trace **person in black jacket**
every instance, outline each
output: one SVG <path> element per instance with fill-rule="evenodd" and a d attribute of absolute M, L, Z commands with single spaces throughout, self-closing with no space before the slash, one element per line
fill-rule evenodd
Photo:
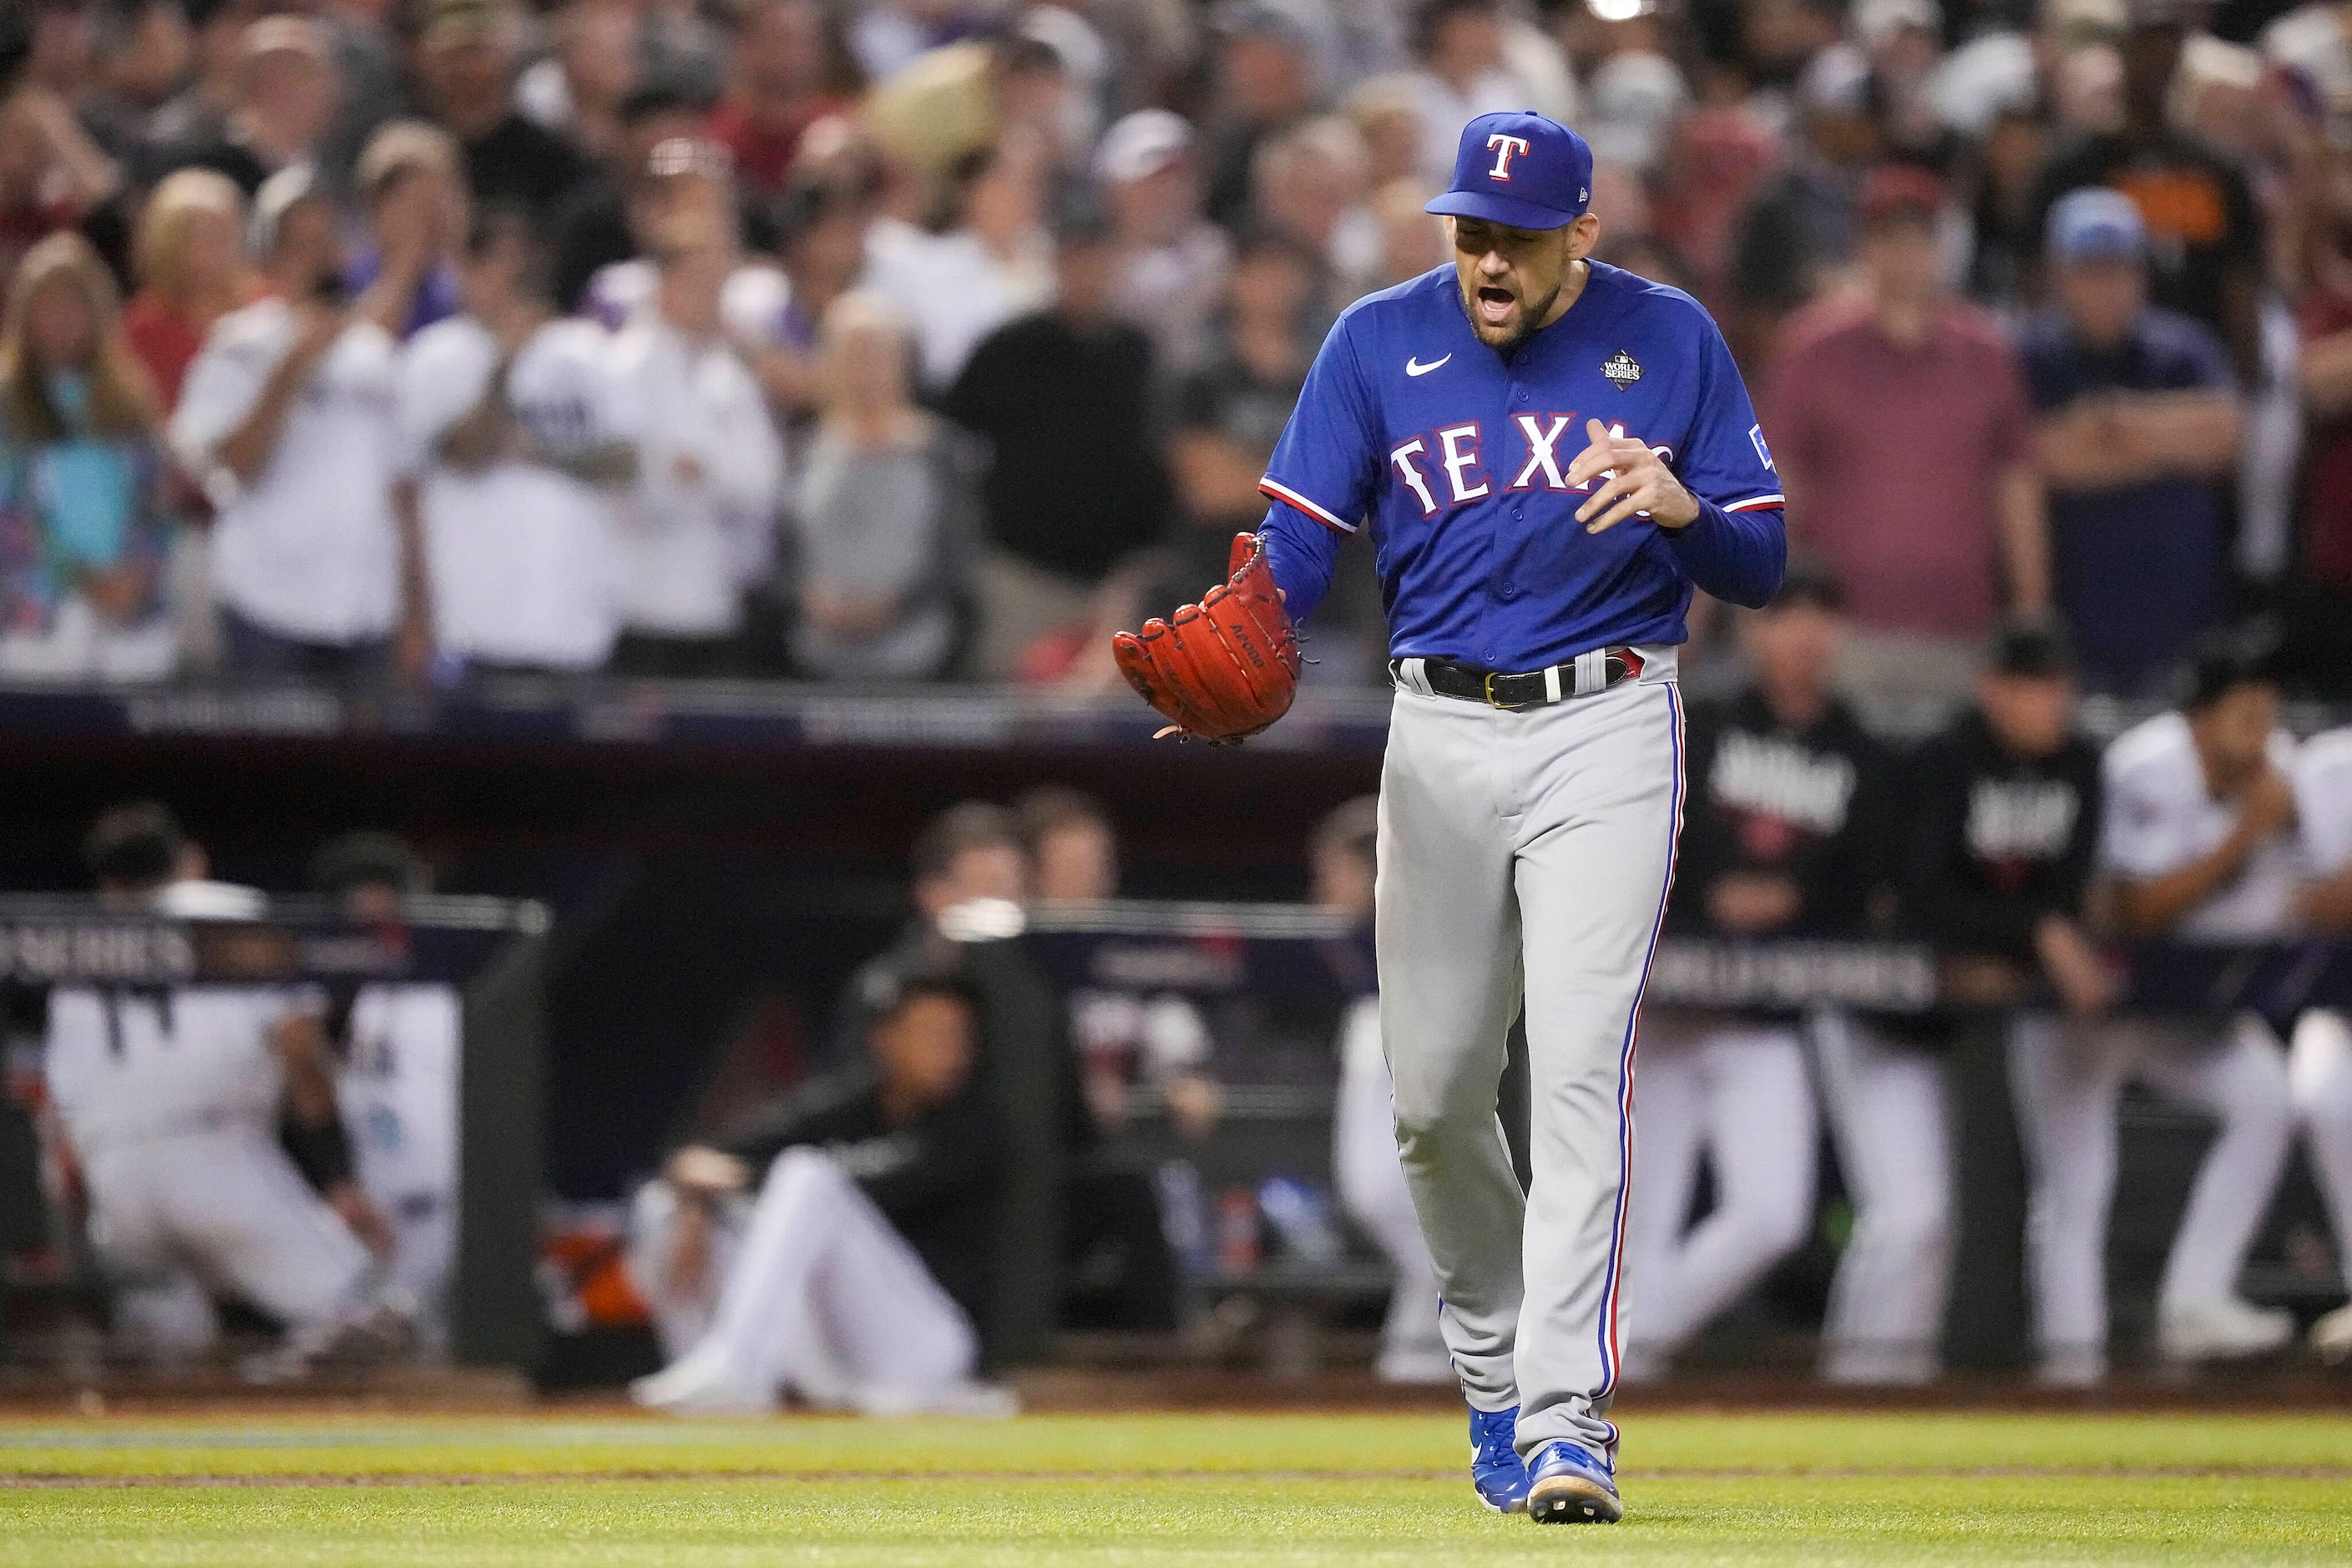
<path fill-rule="evenodd" d="M 868 1059 L 808 1084 L 720 1144 L 681 1148 L 638 1198 L 629 1269 L 652 1308 L 672 1364 L 632 1386 L 637 1404 L 677 1413 L 754 1413 L 772 1409 L 785 1390 L 812 1405 L 878 1413 L 1009 1410 L 1009 1395 L 972 1381 L 979 1346 L 973 1325 L 987 1282 L 993 1178 L 1003 1143 L 998 1114 L 979 1071 L 976 1000 L 960 980 L 919 973 L 904 977 L 868 1032 Z"/>
<path fill-rule="evenodd" d="M 1904 873 L 1906 909 L 1916 930 L 1939 948 L 1948 978 L 1994 1002 L 2046 986 L 2068 1017 L 2095 1018 L 2115 999 L 2115 977 L 2084 926 L 2084 905 L 2096 856 L 2101 803 L 2099 752 L 2074 726 L 2075 662 L 2070 639 L 2055 622 L 2018 622 L 1997 633 L 1988 669 L 1978 679 L 1975 704 L 1918 752 L 1913 816 Z M 2082 1386 L 2105 1373 L 2100 1331 L 2071 1322 L 2085 1292 L 2059 1284 L 2078 1270 L 2051 1247 L 2053 1191 L 2038 1180 L 2029 1231 L 2039 1378 L 2047 1384 Z M 2010 1041 L 2011 1073 L 2030 1167 L 2039 1174 L 2052 1169 L 2045 1098 L 2037 1088 L 2063 1058 L 2061 1020 L 2039 1008 L 2018 1015 Z"/>
<path fill-rule="evenodd" d="M 1754 683 L 1729 699 L 1695 704 L 1689 714 L 1685 817 L 1668 929 L 1679 934 L 1739 938 L 1852 936 L 1863 926 L 1868 891 L 1879 880 L 1876 818 L 1887 765 L 1882 750 L 1830 688 L 1840 633 L 1838 584 L 1816 563 L 1796 560 L 1772 605 L 1742 618 L 1741 641 L 1755 668 Z M 1655 1377 L 1681 1346 L 1806 1237 L 1811 1214 L 1817 1128 L 1798 1018 L 1786 1013 L 1658 1009 L 1644 1019 L 1639 1058 L 1635 1151 L 1628 1237 L 1625 1377 Z M 1696 1226 L 1685 1229 L 1702 1150 L 1713 1172 L 1717 1204 Z"/>

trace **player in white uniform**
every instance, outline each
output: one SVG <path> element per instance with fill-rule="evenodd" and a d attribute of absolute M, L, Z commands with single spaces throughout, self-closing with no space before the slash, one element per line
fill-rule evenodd
<path fill-rule="evenodd" d="M 396 385 L 396 416 L 415 477 L 396 489 L 397 503 L 419 510 L 437 649 L 476 666 L 591 671 L 606 662 L 619 631 L 621 588 L 615 541 L 617 487 L 635 476 L 635 442 L 644 423 L 633 386 L 617 373 L 612 338 L 592 321 L 552 320 L 536 244 L 522 214 L 492 208 L 476 216 L 461 273 L 467 313 L 425 329 L 404 352 Z"/>
<path fill-rule="evenodd" d="M 2032 1180 L 2038 1317 L 2044 1325 L 2079 1324 L 2079 1345 L 2044 1344 L 2042 1355 L 2104 1356 L 2106 1327 L 2103 1252 L 2116 1171 L 2118 1095 L 2127 1079 L 2215 1115 L 2221 1129 L 2200 1167 L 2158 1289 L 2159 1349 L 2168 1361 L 2192 1362 L 2263 1352 L 2282 1346 L 2293 1334 L 2288 1313 L 2255 1308 L 2237 1295 L 2237 1277 L 2288 1152 L 2292 1127 L 2285 1062 L 2274 1036 L 2258 1017 L 2225 1019 L 2126 1017 L 2052 1030 L 2040 1050 L 2016 1052 L 2012 1063 L 2020 1108 L 2039 1158 Z M 2279 696 L 2259 651 L 2243 639 L 2218 637 L 2200 650 L 2185 710 L 2150 719 L 2116 738 L 2104 757 L 2099 890 L 2116 931 L 2128 939 L 2250 942 L 2284 935 L 2292 923 L 2299 859 L 2292 836 L 2294 741 L 2276 727 Z"/>
<path fill-rule="evenodd" d="M 433 1353 L 446 1349 L 458 1222 L 461 1007 L 454 987 L 441 984 L 366 984 L 327 1005 L 326 1032 L 340 1059 L 335 1089 L 351 1141 L 356 1180 L 383 1215 L 392 1244 L 388 1268 L 413 1309 L 420 1348 Z M 358 833 L 332 841 L 314 858 L 311 880 L 316 889 L 337 899 L 348 919 L 362 924 L 399 921 L 404 896 L 429 890 L 424 867 L 401 841 L 384 834 Z"/>
<path fill-rule="evenodd" d="M 133 1343 L 167 1360 L 202 1352 L 217 1336 L 211 1296 L 233 1294 L 267 1311 L 288 1330 L 283 1351 L 249 1367 L 252 1375 L 284 1375 L 327 1359 L 379 1355 L 406 1338 L 400 1300 L 352 1229 L 304 1180 L 277 1139 L 280 1103 L 289 1082 L 323 1090 L 315 1027 L 296 994 L 280 986 L 204 985 L 159 989 L 61 987 L 51 994 L 46 1068 L 50 1093 L 89 1194 L 89 1236 L 100 1266 L 118 1287 L 117 1325 Z M 173 898 L 181 847 L 167 815 L 134 806 L 102 817 L 90 844 L 102 895 L 121 904 L 203 918 L 222 909 L 216 884 L 194 884 L 213 897 Z"/>
<path fill-rule="evenodd" d="M 2352 1026 L 2343 1010 L 2331 1008 L 2308 1011 L 2295 1026 L 2290 1059 L 2291 1088 L 2311 1158 L 2335 1228 L 2338 1268 L 2352 1287 Z M 2301 913 L 2312 929 L 2341 938 L 2352 934 L 2352 726 L 2313 737 L 2299 751 L 2294 779 L 2301 837 L 2312 882 L 2304 890 Z M 2311 1343 L 2325 1359 L 2337 1363 L 2352 1357 L 2352 1305 L 2324 1316 L 2312 1329 Z"/>

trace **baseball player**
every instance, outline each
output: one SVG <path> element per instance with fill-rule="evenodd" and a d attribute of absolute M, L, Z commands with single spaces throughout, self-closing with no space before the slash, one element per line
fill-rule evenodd
<path fill-rule="evenodd" d="M 208 1350 L 217 1334 L 211 1296 L 232 1294 L 267 1311 L 288 1330 L 280 1351 L 247 1364 L 247 1375 L 273 1380 L 334 1358 L 381 1356 L 406 1342 L 408 1320 L 397 1292 L 342 1217 L 306 1183 L 278 1138 L 280 1100 L 290 1085 L 298 1100 L 332 1098 L 315 1026 L 296 993 L 275 986 L 210 985 L 147 990 L 61 987 L 51 995 L 46 1067 L 49 1091 L 88 1185 L 90 1240 L 102 1268 L 117 1287 L 116 1322 L 166 1359 Z M 183 843 L 167 813 L 136 805 L 107 814 L 92 831 L 89 855 L 103 899 L 186 918 L 255 917 L 259 898 L 238 910 L 217 883 L 179 881 Z"/>
<path fill-rule="evenodd" d="M 2296 1022 L 2290 1056 L 2290 1082 L 2294 1106 L 2335 1229 L 2338 1268 L 2352 1288 L 2352 1025 L 2339 1009 L 2314 1009 Z M 2311 738 L 2299 750 L 2294 780 L 2304 855 L 2314 880 L 2303 889 L 2301 915 L 2313 930 L 2340 937 L 2352 933 L 2352 726 Z M 2311 1330 L 2310 1343 L 2331 1363 L 2352 1359 L 2352 1305 L 2326 1313 Z"/>
<path fill-rule="evenodd" d="M 811 1405 L 882 1414 L 921 1410 L 1005 1413 L 1006 1395 L 971 1381 L 980 1348 L 971 1315 L 985 1292 L 987 1231 L 1002 1131 L 976 1059 L 976 998 L 959 982 L 934 974 L 907 977 L 873 1023 L 869 1060 L 807 1085 L 719 1148 L 690 1145 L 673 1154 L 664 1177 L 642 1190 L 633 1215 L 629 1270 L 650 1308 L 672 1364 L 632 1385 L 638 1404 L 682 1415 L 770 1411 L 787 1388 Z"/>
<path fill-rule="evenodd" d="M 2032 1173 L 2038 1321 L 2078 1326 L 2063 1336 L 2095 1355 L 2105 1351 L 2105 1236 L 2116 1171 L 2117 1098 L 2127 1078 L 2212 1114 L 2221 1125 L 2198 1172 L 2158 1288 L 2158 1351 L 2170 1362 L 2200 1362 L 2260 1353 L 2284 1346 L 2294 1330 L 2286 1310 L 2258 1309 L 2237 1295 L 2237 1277 L 2287 1155 L 2293 1130 L 2286 1063 L 2269 1026 L 2251 1013 L 2227 1019 L 2134 1017 L 2064 1031 L 2015 1060 L 2018 1099 L 2038 1161 Z M 2293 835 L 2294 742 L 2276 723 L 2280 698 L 2263 649 L 2245 637 L 2217 634 L 2200 647 L 2184 710 L 2155 716 L 2116 738 L 2104 756 L 2098 891 L 2119 934 L 2130 939 L 2260 943 L 2291 930 L 2301 863 Z"/>
<path fill-rule="evenodd" d="M 1274 501 L 1258 539 L 1241 536 L 1234 578 L 1171 618 L 1113 640 L 1123 674 L 1179 729 L 1211 740 L 1234 740 L 1274 721 L 1291 700 L 1297 658 L 1291 621 L 1313 615 L 1344 537 L 1370 524 L 1389 614 L 1394 702 L 1381 796 L 1376 942 L 1398 1145 L 1444 1299 L 1443 1330 L 1472 1412 L 1474 1483 L 1485 1503 L 1553 1522 L 1620 1519 L 1609 1408 L 1617 1381 L 1634 1024 L 1668 890 L 1682 807 L 1681 715 L 1675 661 L 1694 586 L 1745 605 L 1762 605 L 1779 589 L 1785 552 L 1780 487 L 1746 390 L 1716 325 L 1688 296 L 1592 260 L 1591 152 L 1574 132 L 1531 112 L 1477 116 L 1463 132 L 1451 187 L 1428 205 L 1449 223 L 1454 263 L 1352 305 L 1328 335 L 1261 487 Z M 1523 1007 L 1532 1067 L 1532 1189 L 1519 1189 L 1496 1118 L 1507 1029 Z"/>
<path fill-rule="evenodd" d="M 1889 760 L 1830 685 L 1840 638 L 1840 587 L 1824 569 L 1795 562 L 1771 607 L 1741 618 L 1740 636 L 1756 675 L 1749 689 L 1695 709 L 1690 720 L 1688 807 L 1678 894 L 1669 920 L 1677 929 L 1742 937 L 1856 935 L 1864 922 L 1865 900 L 1876 882 Z M 1678 1008 L 1649 1021 L 1640 1091 L 1628 1276 L 1632 1293 L 1625 1376 L 1662 1374 L 1678 1350 L 1805 1238 L 1811 1221 L 1817 1126 L 1799 1017 L 1791 1012 L 1695 1013 Z M 1713 1171 L 1717 1204 L 1696 1226 L 1685 1225 L 1702 1151 Z"/>
<path fill-rule="evenodd" d="M 1904 881 L 1908 911 L 1920 931 L 1954 959 L 2009 987 L 2045 979 L 2063 1011 L 2014 1014 L 2009 1045 L 2028 1166 L 2038 1171 L 2064 1157 L 2044 1146 L 2039 1100 L 2025 1091 L 2066 1030 L 2096 1019 L 2115 998 L 2116 981 L 2084 926 L 2084 905 L 2099 837 L 2099 752 L 2074 726 L 2075 664 L 2071 641 L 2055 623 L 2021 621 L 2001 628 L 1978 681 L 1975 704 L 1918 752 Z M 2039 1380 L 2050 1386 L 2089 1387 L 2105 1376 L 2104 1322 L 2074 1316 L 2095 1293 L 2063 1281 L 2067 1268 L 2096 1258 L 2075 1250 L 2044 1256 L 2045 1243 L 2068 1229 L 2056 1206 L 2105 1198 L 2042 1186 L 2029 1229 Z M 1951 1245 L 1948 1163 L 1934 1210 L 1941 1218 L 1939 1252 L 1948 1260 Z M 1933 1116 L 1939 1147 L 1947 1120 L 1939 1105 Z"/>

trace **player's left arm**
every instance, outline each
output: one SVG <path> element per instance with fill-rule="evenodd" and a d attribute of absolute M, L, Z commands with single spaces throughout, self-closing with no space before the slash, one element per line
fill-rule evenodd
<path fill-rule="evenodd" d="M 1678 467 L 1636 435 L 1613 435 L 1597 419 L 1587 420 L 1588 447 L 1573 459 L 1566 476 L 1570 487 L 1601 481 L 1574 515 L 1594 535 L 1637 516 L 1663 530 L 1695 585 L 1711 595 L 1749 607 L 1761 607 L 1779 591 L 1787 559 L 1782 498 L 1749 398 L 1722 339 L 1710 321 L 1704 324 L 1696 407 Z"/>

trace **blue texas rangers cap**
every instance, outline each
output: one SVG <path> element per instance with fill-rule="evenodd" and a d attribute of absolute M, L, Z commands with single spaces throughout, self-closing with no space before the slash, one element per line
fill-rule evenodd
<path fill-rule="evenodd" d="M 1581 216 L 1590 205 L 1593 155 L 1584 138 L 1564 126 L 1535 112 L 1486 113 L 1471 120 L 1463 132 L 1450 189 L 1425 205 L 1431 214 L 1479 218 L 1520 228 L 1548 229 L 1564 226 Z"/>

